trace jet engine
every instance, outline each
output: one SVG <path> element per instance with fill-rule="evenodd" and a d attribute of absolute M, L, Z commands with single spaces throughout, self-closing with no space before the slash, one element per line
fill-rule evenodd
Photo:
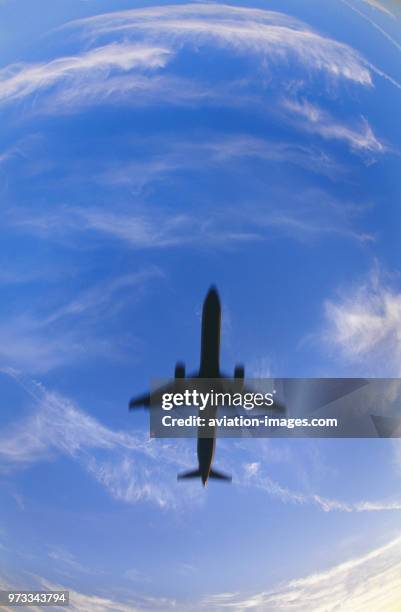
<path fill-rule="evenodd" d="M 185 364 L 182 362 L 177 362 L 175 368 L 175 378 L 185 378 Z"/>
<path fill-rule="evenodd" d="M 238 364 L 235 366 L 234 373 L 234 378 L 243 380 L 244 378 L 245 373 L 245 369 L 243 365 Z"/>

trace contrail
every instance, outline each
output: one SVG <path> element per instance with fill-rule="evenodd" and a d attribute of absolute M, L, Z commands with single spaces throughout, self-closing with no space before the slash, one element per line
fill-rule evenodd
<path fill-rule="evenodd" d="M 397 50 L 401 52 L 401 45 L 395 40 L 382 28 L 365 14 L 361 11 L 355 7 L 346 0 L 341 0 L 342 3 L 361 17 L 366 20 L 369 24 L 380 32 Z M 393 85 L 397 88 L 401 90 L 401 84 L 395 79 L 374 65 L 368 62 L 369 67 L 378 75 L 387 80 Z"/>
<path fill-rule="evenodd" d="M 379 31 L 391 44 L 397 48 L 397 50 L 401 52 L 401 45 L 397 41 L 393 39 L 391 35 L 382 28 L 374 21 L 369 17 L 361 11 L 355 7 L 346 0 L 341 0 L 345 5 L 364 19 L 373 27 Z"/>

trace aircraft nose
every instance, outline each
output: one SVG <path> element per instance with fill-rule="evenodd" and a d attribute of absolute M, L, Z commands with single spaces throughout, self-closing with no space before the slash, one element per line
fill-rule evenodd
<path fill-rule="evenodd" d="M 209 289 L 208 293 L 207 294 L 206 299 L 208 303 L 214 302 L 219 304 L 220 302 L 219 295 L 217 289 L 213 284 Z"/>

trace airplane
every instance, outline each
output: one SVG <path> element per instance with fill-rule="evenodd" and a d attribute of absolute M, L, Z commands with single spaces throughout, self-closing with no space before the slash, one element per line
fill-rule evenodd
<path fill-rule="evenodd" d="M 221 320 L 221 306 L 219 297 L 216 287 L 211 286 L 205 298 L 202 311 L 201 344 L 200 364 L 199 371 L 186 377 L 185 364 L 178 361 L 175 367 L 175 379 L 193 379 L 197 378 L 204 379 L 229 379 L 220 370 L 220 342 Z M 197 452 L 198 468 L 177 475 L 178 480 L 200 478 L 204 487 L 210 479 L 220 480 L 230 482 L 232 477 L 217 470 L 212 466 L 216 444 L 215 428 L 208 428 L 208 437 L 201 436 L 198 428 Z M 150 407 L 155 404 L 162 393 L 174 391 L 175 387 L 175 380 L 165 386 L 150 393 L 145 394 L 132 399 L 129 404 L 129 409 L 134 409 L 138 407 Z M 245 370 L 243 364 L 236 364 L 234 371 L 234 377 L 239 383 L 242 393 L 246 391 L 243 385 Z M 202 415 L 208 418 L 212 418 L 216 415 L 217 407 L 208 406 Z M 283 412 L 284 407 L 276 401 L 274 407 Z M 227 391 L 227 385 L 223 388 Z"/>

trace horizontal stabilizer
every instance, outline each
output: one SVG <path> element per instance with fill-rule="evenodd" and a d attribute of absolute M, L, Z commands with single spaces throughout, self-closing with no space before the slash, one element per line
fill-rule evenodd
<path fill-rule="evenodd" d="M 177 475 L 177 479 L 186 479 L 199 478 L 201 477 L 201 473 L 199 469 L 195 469 L 197 470 L 188 471 Z"/>
<path fill-rule="evenodd" d="M 223 480 L 231 482 L 232 481 L 232 477 L 231 475 L 227 475 L 223 473 L 213 469 L 210 471 L 209 478 L 212 479 L 216 479 Z"/>

